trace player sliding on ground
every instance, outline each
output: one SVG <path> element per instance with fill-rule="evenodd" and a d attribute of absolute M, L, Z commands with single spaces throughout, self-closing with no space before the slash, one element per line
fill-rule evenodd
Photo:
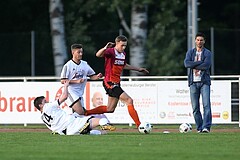
<path fill-rule="evenodd" d="M 34 102 L 34 106 L 41 112 L 41 118 L 45 124 L 53 133 L 57 133 L 61 135 L 70 135 L 91 134 L 102 134 L 105 133 L 97 130 L 91 130 L 94 128 L 100 125 L 101 126 L 108 126 L 107 119 L 103 118 L 95 118 L 91 116 L 76 116 L 73 114 L 68 114 L 63 110 L 60 108 L 60 104 L 66 100 L 68 96 L 68 89 L 69 81 L 66 80 L 64 84 L 64 91 L 60 98 L 57 100 L 51 103 L 46 102 L 46 97 L 42 96 L 35 98 Z M 104 128 L 108 128 L 110 127 L 106 127 Z M 110 128 L 113 127 L 112 125 Z"/>
<path fill-rule="evenodd" d="M 122 35 L 115 38 L 115 44 L 111 42 L 107 43 L 107 45 L 103 48 L 99 50 L 96 54 L 97 57 L 104 57 L 105 59 L 105 75 L 103 83 L 103 86 L 106 91 L 108 95 L 108 102 L 107 106 L 100 106 L 91 110 L 86 110 L 85 115 L 95 114 L 110 113 L 114 112 L 115 109 L 119 100 L 119 99 L 127 105 L 129 114 L 135 123 L 137 128 L 141 123 L 138 114 L 134 107 L 133 103 L 133 99 L 121 88 L 120 83 L 120 76 L 123 70 L 123 69 L 132 70 L 145 73 L 146 74 L 150 72 L 144 68 L 135 67 L 130 65 L 126 63 L 126 52 L 124 51 L 127 45 L 127 38 Z"/>

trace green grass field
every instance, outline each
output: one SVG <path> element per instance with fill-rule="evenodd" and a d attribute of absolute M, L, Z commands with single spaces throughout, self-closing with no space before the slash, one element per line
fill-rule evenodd
<path fill-rule="evenodd" d="M 235 160 L 239 159 L 240 155 L 239 148 L 240 150 L 240 137 L 239 132 L 228 132 L 230 133 L 213 132 L 209 134 L 198 134 L 194 132 L 185 134 L 177 133 L 172 133 L 166 134 L 162 133 L 152 133 L 148 135 L 140 134 L 138 132 L 134 133 L 126 133 L 112 132 L 106 135 L 96 136 L 85 135 L 81 136 L 67 136 L 51 135 L 50 132 L 0 132 L 0 159 L 3 160 L 61 160 L 71 160 L 75 159 L 90 160 L 94 159 L 99 160 L 160 160 L 158 159 L 167 160 L 184 160 L 188 159 L 195 160 L 229 160 L 227 159 Z"/>

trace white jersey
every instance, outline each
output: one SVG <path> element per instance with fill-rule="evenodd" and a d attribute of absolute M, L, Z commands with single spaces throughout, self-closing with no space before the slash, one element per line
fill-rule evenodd
<path fill-rule="evenodd" d="M 65 129 L 66 129 L 69 124 L 70 116 L 72 115 L 69 115 L 64 111 L 60 108 L 58 101 L 58 100 L 55 101 L 50 103 L 46 103 L 43 108 L 42 116 L 41 117 L 43 121 L 49 129 L 55 132 L 60 132 Z"/>
<path fill-rule="evenodd" d="M 52 131 L 55 132 L 59 133 L 60 135 L 64 135 L 63 130 L 66 130 L 66 135 L 78 135 L 80 134 L 79 131 L 84 125 L 91 117 L 92 116 L 79 116 L 77 117 L 73 115 L 68 114 L 63 110 L 61 109 L 59 105 L 58 100 L 55 101 L 50 103 L 46 103 L 43 108 L 42 115 L 41 117 L 46 126 Z"/>
<path fill-rule="evenodd" d="M 79 84 L 70 84 L 68 88 L 69 93 L 73 93 L 79 96 L 80 97 L 83 95 L 87 80 L 87 77 L 95 74 L 94 70 L 88 65 L 86 61 L 81 60 L 80 64 L 76 64 L 73 60 L 69 60 L 63 67 L 61 74 L 61 79 L 75 80 L 84 79 L 84 82 Z"/>
<path fill-rule="evenodd" d="M 87 82 L 87 77 L 91 76 L 95 74 L 94 70 L 90 67 L 86 61 L 81 60 L 80 64 L 76 64 L 73 60 L 70 60 L 63 66 L 61 74 L 61 79 L 75 80 L 84 79 L 84 82 L 79 84 L 69 84 L 68 91 L 69 93 L 68 100 L 66 101 L 69 106 L 75 101 L 81 97 L 83 96 L 85 87 Z M 83 103 L 82 101 L 81 103 Z"/>

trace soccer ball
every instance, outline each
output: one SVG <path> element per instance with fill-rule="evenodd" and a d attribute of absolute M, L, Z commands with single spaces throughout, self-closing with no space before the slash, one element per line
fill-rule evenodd
<path fill-rule="evenodd" d="M 139 132 L 145 134 L 149 134 L 152 130 L 153 126 L 149 123 L 147 122 L 143 122 L 145 123 L 141 123 L 138 128 Z"/>
<path fill-rule="evenodd" d="M 192 131 L 192 127 L 191 124 L 187 123 L 182 123 L 179 127 L 179 132 L 182 133 L 187 133 Z"/>

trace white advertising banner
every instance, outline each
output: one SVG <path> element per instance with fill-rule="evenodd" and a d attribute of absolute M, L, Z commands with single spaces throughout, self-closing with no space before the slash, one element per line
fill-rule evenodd
<path fill-rule="evenodd" d="M 140 120 L 149 122 L 155 124 L 166 124 L 187 122 L 194 123 L 191 106 L 189 88 L 186 81 L 123 81 L 121 85 L 124 91 L 126 91 L 133 99 L 135 107 L 139 115 Z M 62 91 L 62 85 L 58 82 L 0 82 L 0 124 L 33 124 L 42 123 L 40 116 L 40 112 L 36 110 L 33 104 L 34 97 L 44 95 L 48 101 L 53 101 L 61 95 Z M 231 81 L 212 81 L 211 92 L 211 98 L 213 123 L 231 123 Z M 101 82 L 88 82 L 84 94 L 85 105 L 87 109 L 93 109 L 93 95 L 97 92 L 102 95 L 102 104 L 107 104 L 107 96 Z M 133 123 L 133 121 L 129 115 L 127 107 L 121 100 L 117 105 L 114 113 L 106 113 L 107 116 L 112 123 Z M 64 104 L 61 106 L 66 112 L 71 113 L 71 109 Z"/>
<path fill-rule="evenodd" d="M 126 93 L 133 99 L 135 107 L 139 115 L 140 120 L 143 121 L 147 121 L 153 123 L 157 123 L 158 115 L 157 101 L 158 97 L 157 90 L 157 83 L 155 82 L 142 82 L 136 81 L 128 82 L 122 81 L 121 86 Z M 123 102 L 119 101 L 115 110 L 114 113 L 107 113 L 106 115 L 112 123 L 133 123 L 133 121 L 130 116 L 129 116 L 127 107 Z M 90 85 L 91 90 L 90 91 L 90 97 L 93 97 L 93 94 L 97 92 L 101 92 L 103 96 L 103 104 L 107 104 L 107 100 L 108 98 L 104 89 L 102 85 L 102 82 L 91 82 Z M 91 108 L 93 108 L 92 102 L 92 100 L 90 104 Z"/>
<path fill-rule="evenodd" d="M 212 81 L 211 90 L 211 103 L 212 111 L 213 123 L 227 123 L 231 122 L 232 113 L 231 110 L 231 82 L 229 81 Z"/>
<path fill-rule="evenodd" d="M 61 86 L 59 82 L 1 82 L 0 85 L 0 123 L 3 124 L 26 124 L 24 123 L 31 124 L 42 123 L 41 119 L 40 118 L 40 112 L 36 110 L 33 104 L 33 101 L 35 97 L 40 96 L 45 96 L 47 100 L 51 101 L 55 100 L 55 98 L 61 94 Z"/>
<path fill-rule="evenodd" d="M 159 114 L 160 119 L 159 122 L 162 123 L 184 123 L 182 122 L 194 123 L 194 120 L 192 112 L 192 108 L 190 98 L 190 94 L 188 85 L 186 81 L 163 81 L 158 84 L 159 88 L 158 93 L 159 94 L 158 99 L 158 107 L 160 111 Z M 211 90 L 211 103 L 213 123 L 227 123 L 231 122 L 231 81 L 212 81 Z M 203 114 L 202 100 L 200 96 L 200 108 Z"/>

